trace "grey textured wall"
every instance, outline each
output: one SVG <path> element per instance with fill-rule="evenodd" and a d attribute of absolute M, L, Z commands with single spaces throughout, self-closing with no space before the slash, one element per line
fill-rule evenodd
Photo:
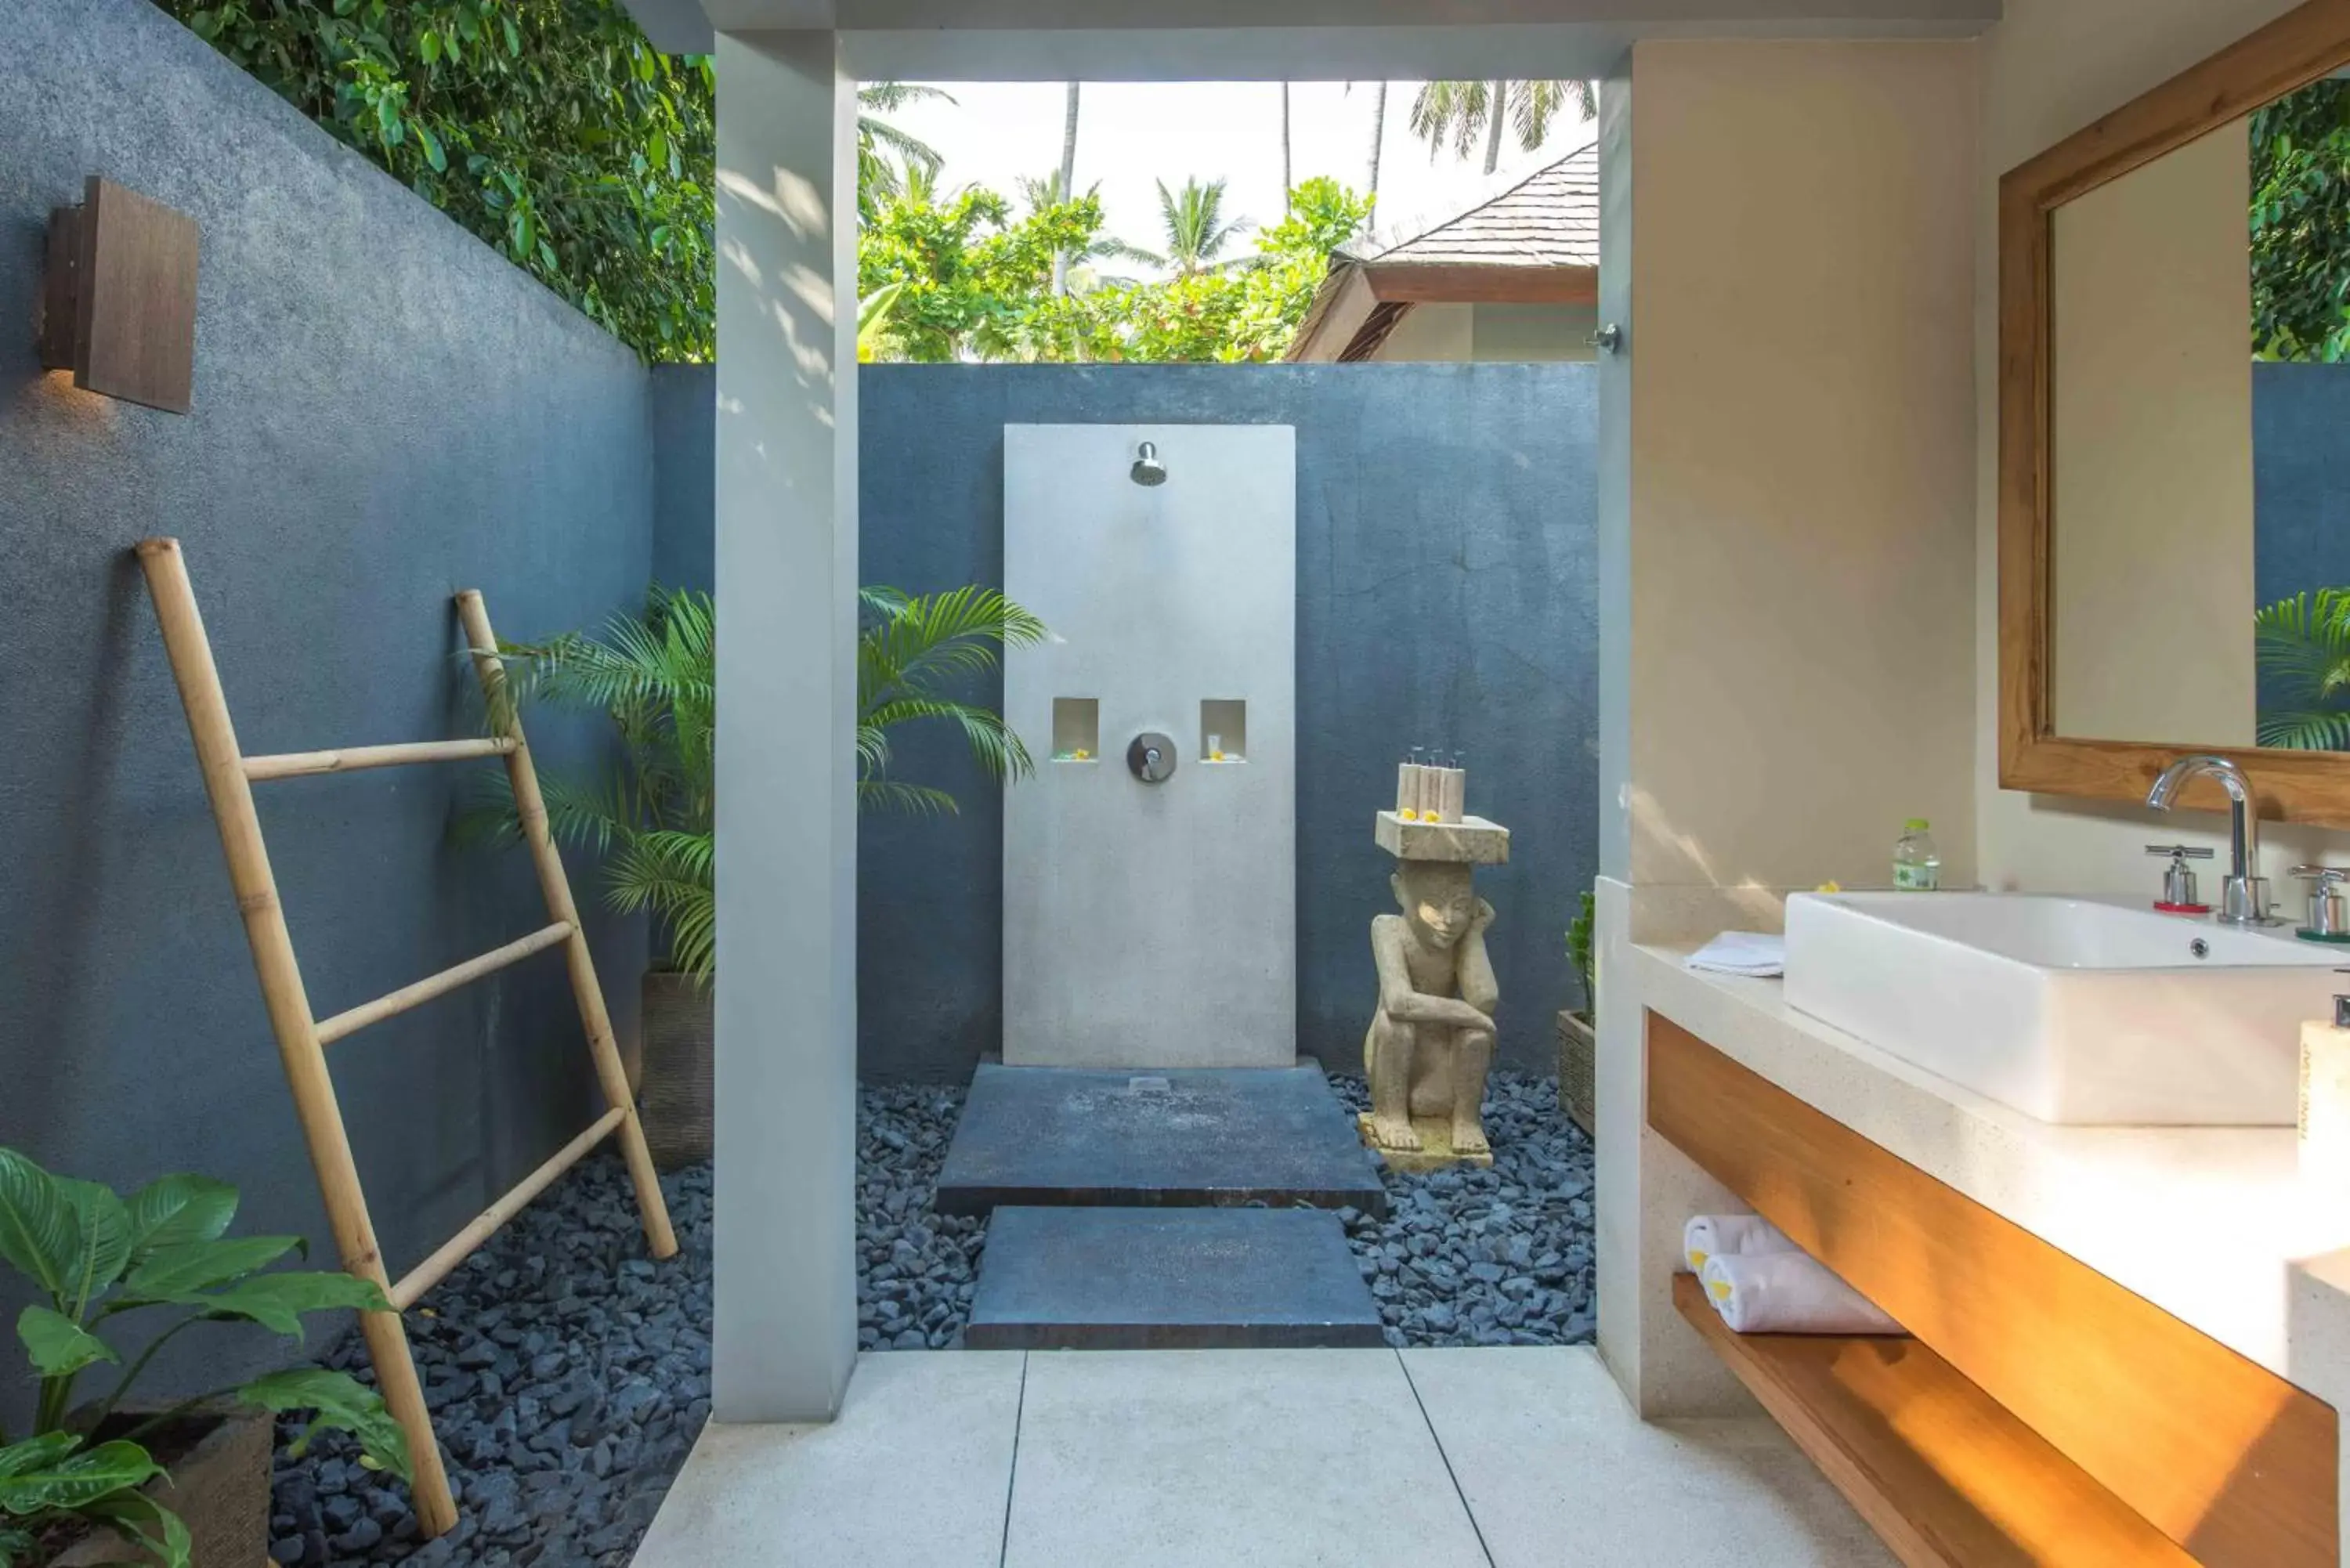
<path fill-rule="evenodd" d="M 2255 602 L 2261 606 L 2320 588 L 2350 587 L 2350 365 L 2260 363 L 2252 367 L 2255 526 Z M 2306 706 L 2306 695 L 2262 676 L 2260 705 L 2296 711 Z"/>
<path fill-rule="evenodd" d="M 2262 605 L 2318 587 L 2350 587 L 2350 365 L 2262 363 L 2253 367 L 2256 600 Z"/>
<path fill-rule="evenodd" d="M 639 597 L 650 563 L 652 486 L 648 379 L 629 351 L 238 71 L 145 0 L 0 0 L 0 1139 L 57 1168 L 124 1185 L 174 1168 L 213 1173 L 244 1188 L 247 1227 L 309 1235 L 333 1254 L 146 593 L 127 550 L 151 533 L 181 536 L 245 750 L 263 752 L 469 733 L 478 722 L 448 598 L 457 587 L 480 587 L 504 636 L 537 636 L 598 619 Z M 589 1119 L 592 1086 L 559 959 L 547 955 L 338 1046 L 333 1067 L 392 1272 L 417 1261 Z M 546 923 L 525 861 L 452 847 L 447 836 L 460 774 L 404 769 L 263 786 L 259 806 L 314 1008 L 325 1014 L 396 987 Z M 30 347 L 47 217 L 98 171 L 195 216 L 203 240 L 193 414 L 178 418 L 92 397 L 37 370 Z M 589 916 L 617 1022 L 632 1031 L 642 929 Z M 176 1372 L 283 1355 L 276 1342 L 188 1334 Z M 534 739 L 549 766 L 602 742 L 601 726 L 538 723 Z M 0 1416 L 15 1412 L 22 1387 L 0 1376 Z M 592 867 L 574 865 L 592 910 Z"/>
<path fill-rule="evenodd" d="M 715 382 L 712 366 L 665 365 L 652 368 L 650 374 L 656 472 L 654 538 L 652 548 L 652 580 L 667 586 L 712 589 L 714 572 L 714 515 Z"/>
<path fill-rule="evenodd" d="M 867 366 L 860 385 L 862 579 L 918 591 L 1003 579 L 1003 425 L 1024 422 L 1292 423 L 1298 430 L 1299 1049 L 1355 1071 L 1376 985 L 1367 944 L 1369 918 L 1390 904 L 1388 859 L 1369 843 L 1371 812 L 1391 801 L 1399 752 L 1419 742 L 1467 750 L 1474 808 L 1513 829 L 1513 865 L 1479 877 L 1500 916 L 1491 940 L 1503 991 L 1503 1057 L 1513 1065 L 1555 1069 L 1552 1013 L 1574 998 L 1562 933 L 1596 871 L 1596 376 L 1590 365 L 1380 365 L 1254 367 Z M 953 789 L 967 809 L 946 821 L 866 817 L 860 827 L 860 1054 L 866 1072 L 958 1079 L 1001 1040 L 1001 817 L 994 795 L 950 735 L 909 735 L 899 748 L 899 772 Z M 656 557 L 684 562 L 706 544 L 661 542 Z M 706 530 L 708 513 L 664 506 L 663 518 Z M 662 489 L 690 483 L 664 450 Z"/>

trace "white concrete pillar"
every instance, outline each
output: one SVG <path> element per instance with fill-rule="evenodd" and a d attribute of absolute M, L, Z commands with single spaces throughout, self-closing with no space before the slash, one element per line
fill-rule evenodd
<path fill-rule="evenodd" d="M 717 275 L 716 596 L 723 634 L 718 713 L 714 1416 L 728 1423 L 827 1419 L 837 1410 L 857 1356 L 854 1236 L 856 819 L 854 748 L 857 530 L 855 84 L 840 73 L 834 33 L 796 31 L 718 37 Z"/>

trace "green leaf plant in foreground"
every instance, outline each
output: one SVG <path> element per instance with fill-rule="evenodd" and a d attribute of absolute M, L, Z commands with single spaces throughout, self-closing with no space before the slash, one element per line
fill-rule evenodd
<path fill-rule="evenodd" d="M 142 1442 L 163 1427 L 226 1400 L 276 1414 L 309 1413 L 297 1454 L 323 1429 L 347 1430 L 360 1443 L 363 1465 L 411 1479 L 406 1438 L 374 1391 L 342 1373 L 299 1366 L 201 1395 L 120 1430 L 101 1432 L 159 1349 L 192 1324 L 245 1321 L 299 1341 L 304 1314 L 328 1310 L 390 1311 L 377 1285 L 345 1273 L 272 1269 L 303 1246 L 297 1237 L 227 1237 L 239 1201 L 234 1187 L 197 1176 L 164 1176 L 125 1199 L 99 1184 L 55 1176 L 16 1151 L 0 1147 L 0 1258 L 30 1283 L 38 1298 L 19 1314 L 16 1331 L 39 1387 L 30 1432 L 0 1431 L 0 1568 L 19 1568 L 54 1528 L 76 1522 L 116 1535 L 136 1561 L 189 1568 L 190 1533 L 174 1511 L 141 1489 L 167 1476 Z M 95 1404 L 76 1406 L 77 1383 L 100 1366 L 125 1368 Z M 108 1336 L 117 1322 L 145 1335 L 144 1346 L 128 1364 Z"/>

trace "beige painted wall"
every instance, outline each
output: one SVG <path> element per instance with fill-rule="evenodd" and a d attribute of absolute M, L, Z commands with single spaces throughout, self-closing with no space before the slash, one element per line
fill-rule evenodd
<path fill-rule="evenodd" d="M 1597 352 L 1589 340 L 1597 325 L 1596 306 L 1495 303 L 1472 306 L 1472 354 L 1479 362 L 1581 362 L 1595 359 Z"/>
<path fill-rule="evenodd" d="M 2009 889 L 2143 893 L 2158 887 L 2156 866 L 2143 852 L 2148 842 L 2185 840 L 2225 847 L 2225 818 L 2205 814 L 2157 815 L 2130 805 L 2030 796 L 1996 788 L 1996 183 L 1998 174 L 2293 7 L 2294 0 L 2007 0 L 2006 18 L 1983 39 L 1983 147 L 1976 215 L 1977 512 L 1977 766 L 1981 877 L 1988 887 Z M 2284 888 L 2283 870 L 2303 859 L 2350 855 L 2350 835 L 2272 826 L 2262 836 L 2271 875 Z"/>
<path fill-rule="evenodd" d="M 1426 304 L 1410 308 L 1373 357 L 1375 360 L 1395 362 L 1558 362 L 1592 360 L 1596 352 L 1587 341 L 1597 325 L 1596 306 Z"/>
<path fill-rule="evenodd" d="M 2248 126 L 2241 119 L 2057 209 L 2053 223 L 2052 431 L 2059 460 L 2053 469 L 2054 695 L 2059 733 L 2097 739 L 2179 738 L 2211 746 L 2253 744 L 2257 685 L 2251 616 L 2254 602 Z"/>
<path fill-rule="evenodd" d="M 1622 766 L 1603 763 L 1629 829 L 1628 880 L 1646 884 L 1886 885 L 1903 819 L 1932 818 L 1952 882 L 1974 871 L 1971 705 L 1974 410 L 1972 190 L 1976 184 L 1977 56 L 1970 43 L 1642 43 L 1632 57 L 1630 151 L 1638 208 L 1630 256 L 1628 549 L 1627 705 Z"/>
<path fill-rule="evenodd" d="M 1379 361 L 1461 363 L 1473 358 L 1473 306 L 1464 304 L 1422 304 L 1407 310 L 1373 357 Z"/>

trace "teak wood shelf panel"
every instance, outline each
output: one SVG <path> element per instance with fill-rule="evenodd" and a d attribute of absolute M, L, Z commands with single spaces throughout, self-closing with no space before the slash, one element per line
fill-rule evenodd
<path fill-rule="evenodd" d="M 2077 1564 L 2191 1568 L 2192 1557 L 1914 1338 L 1739 1335 L 1711 1309 L 1695 1275 L 1674 1277 L 1675 1306 L 1908 1568 L 2072 1568 Z"/>
<path fill-rule="evenodd" d="M 1669 1019 L 1647 1014 L 1648 1124 L 1904 1325 L 1970 1382 L 2209 1568 L 2338 1568 L 2337 1434 L 2334 1409 L 1744 1068 Z"/>

